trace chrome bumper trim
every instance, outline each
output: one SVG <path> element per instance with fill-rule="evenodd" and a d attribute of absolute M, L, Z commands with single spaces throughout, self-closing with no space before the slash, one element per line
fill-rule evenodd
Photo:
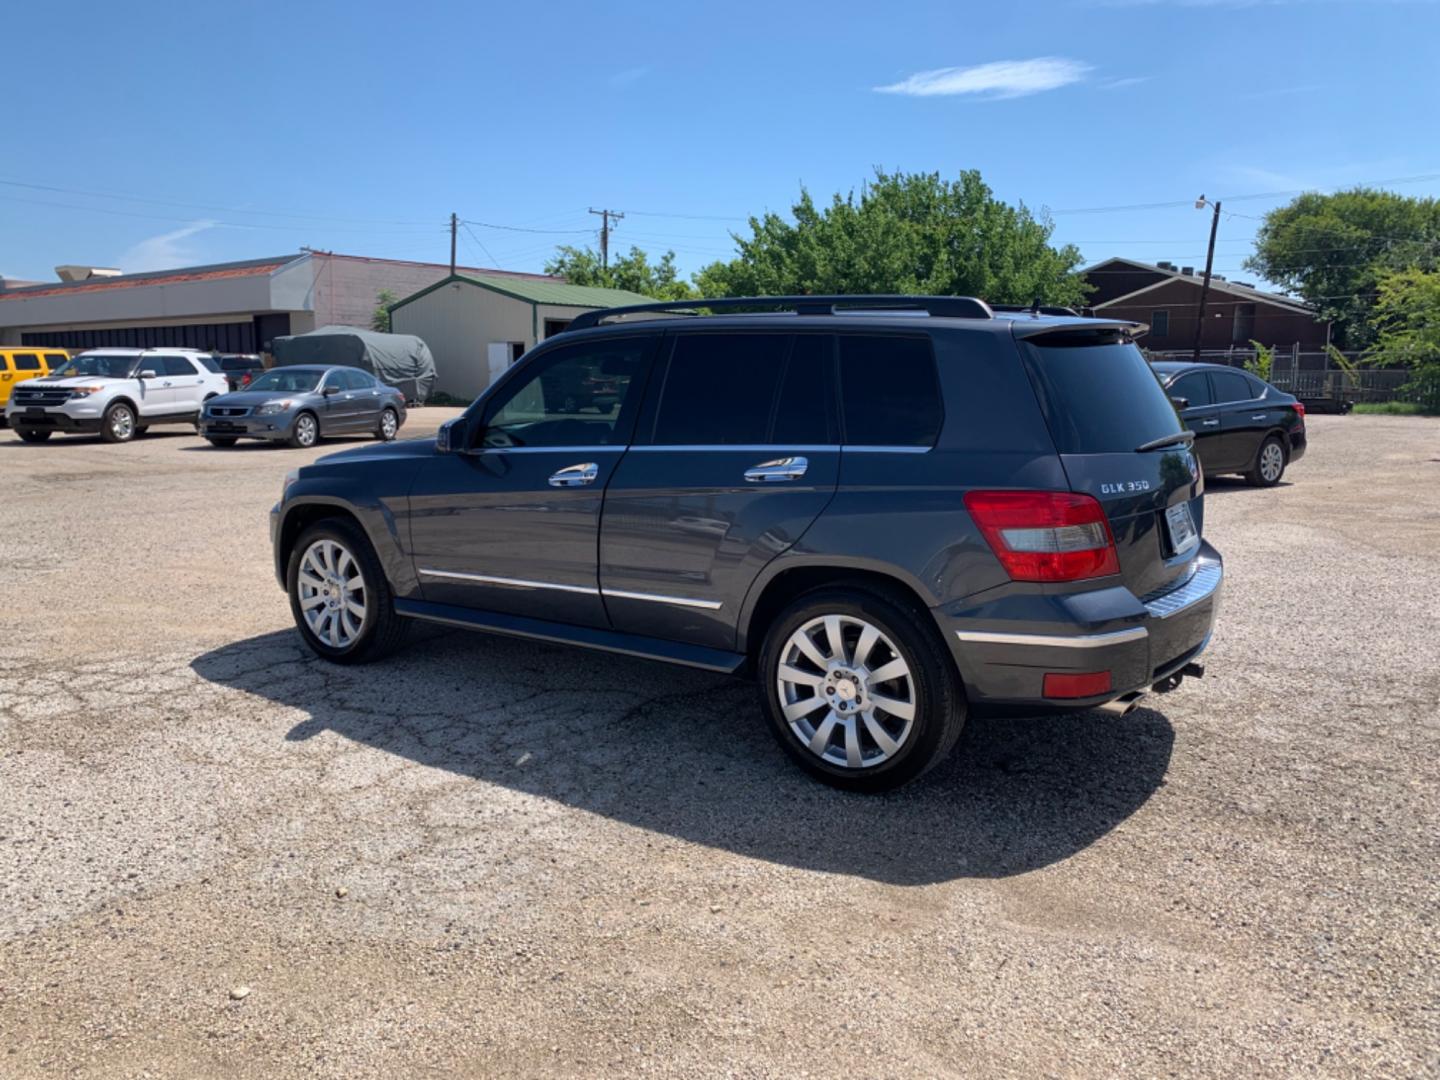
<path fill-rule="evenodd" d="M 1223 579 L 1222 563 L 1212 560 L 1198 561 L 1189 578 L 1180 586 L 1157 596 L 1152 594 L 1141 601 L 1152 617 L 1162 619 L 1171 617 L 1214 595 L 1221 586 Z"/>
<path fill-rule="evenodd" d="M 956 635 L 962 642 L 975 643 L 1067 648 L 1096 648 L 1145 639 L 1149 636 L 1146 627 L 1133 627 L 1115 631 L 1084 635 L 1048 635 L 1021 633 L 956 631 Z"/>

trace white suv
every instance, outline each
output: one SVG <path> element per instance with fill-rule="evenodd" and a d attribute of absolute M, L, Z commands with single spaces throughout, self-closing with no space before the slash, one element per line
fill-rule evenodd
<path fill-rule="evenodd" d="M 56 432 L 100 434 L 106 442 L 125 442 L 155 424 L 197 424 L 205 401 L 229 390 L 226 376 L 216 370 L 212 356 L 193 350 L 169 348 L 153 349 L 101 348 L 80 353 L 47 377 L 30 380 L 14 389 L 5 416 L 20 438 L 28 442 L 42 442 Z"/>

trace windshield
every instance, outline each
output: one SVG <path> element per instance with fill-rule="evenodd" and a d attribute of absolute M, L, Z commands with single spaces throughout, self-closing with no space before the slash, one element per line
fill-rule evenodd
<path fill-rule="evenodd" d="M 77 376 L 115 378 L 130 378 L 139 357 L 134 355 L 89 353 L 74 357 L 52 373 L 52 377 L 61 378 Z"/>
<path fill-rule="evenodd" d="M 317 386 L 323 373 L 318 371 L 289 369 L 274 369 L 256 378 L 247 389 L 251 391 L 273 391 L 291 393 L 313 392 Z"/>
<path fill-rule="evenodd" d="M 1057 448 L 1061 453 L 1084 454 L 1134 451 L 1139 446 L 1184 430 L 1174 407 L 1156 375 L 1135 345 L 1112 336 L 1092 333 L 1046 334 L 1027 342 L 1028 355 L 1036 360 L 1031 366 Z"/>
<path fill-rule="evenodd" d="M 220 366 L 223 371 L 240 371 L 262 367 L 260 361 L 251 357 L 237 356 L 235 357 L 223 357 L 220 362 Z"/>

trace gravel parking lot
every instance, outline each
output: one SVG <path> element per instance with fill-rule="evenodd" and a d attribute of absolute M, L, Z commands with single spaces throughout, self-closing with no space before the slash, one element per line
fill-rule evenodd
<path fill-rule="evenodd" d="M 588 1075 L 1435 1075 L 1440 1059 L 1440 424 L 1407 417 L 1311 417 L 1309 455 L 1276 490 L 1212 481 L 1205 531 L 1227 558 L 1228 586 L 1206 678 L 1127 716 L 971 722 L 953 761 L 893 797 L 847 797 L 813 783 L 788 764 L 762 728 L 749 684 L 639 661 L 466 634 L 426 632 L 395 659 L 355 671 L 322 666 L 301 648 L 272 575 L 265 516 L 287 468 L 335 448 L 214 450 L 187 431 L 115 446 L 73 439 L 32 447 L 0 432 L 0 599 L 0 1076 Z M 403 434 L 425 434 L 454 411 L 421 409 Z"/>

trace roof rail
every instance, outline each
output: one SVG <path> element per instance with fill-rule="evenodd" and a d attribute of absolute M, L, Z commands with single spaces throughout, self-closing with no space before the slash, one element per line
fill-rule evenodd
<path fill-rule="evenodd" d="M 608 319 L 649 312 L 682 312 L 706 309 L 717 312 L 763 309 L 793 312 L 800 315 L 843 315 L 846 309 L 853 311 L 916 311 L 939 317 L 986 319 L 993 318 L 992 309 L 982 300 L 966 297 L 953 297 L 853 294 L 849 295 L 797 296 L 698 299 L 626 306 L 582 312 L 571 321 L 568 330 L 580 330 L 599 325 Z"/>
<path fill-rule="evenodd" d="M 1031 305 L 1009 304 L 990 304 L 992 310 L 997 312 L 1012 313 L 1029 313 L 1038 315 L 1061 316 L 1079 316 L 1080 312 L 1068 306 L 1054 305 L 1042 305 L 1037 302 Z"/>

